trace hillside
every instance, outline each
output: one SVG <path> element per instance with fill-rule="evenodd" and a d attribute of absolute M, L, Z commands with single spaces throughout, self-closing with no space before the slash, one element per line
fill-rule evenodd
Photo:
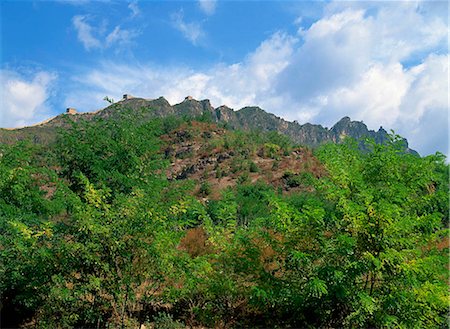
<path fill-rule="evenodd" d="M 256 108 L 246 108 L 236 112 L 224 107 L 213 109 L 207 101 L 188 100 L 173 106 L 162 98 L 155 100 L 131 99 L 110 106 L 96 113 L 61 115 L 40 126 L 2 132 L 5 142 L 0 144 L 0 328 L 372 328 L 399 327 L 441 328 L 448 323 L 448 272 L 449 168 L 441 154 L 420 157 L 405 151 L 405 139 L 387 134 L 384 139 L 364 142 L 342 137 L 352 131 L 357 137 L 365 136 L 364 124 L 345 118 L 329 130 L 318 126 L 292 124 Z M 289 127 L 306 131 L 301 136 L 315 147 L 302 145 L 288 136 Z"/>
<path fill-rule="evenodd" d="M 263 182 L 280 190 L 293 192 L 305 187 L 299 182 L 308 175 L 318 178 L 325 174 L 325 170 L 310 149 L 291 146 L 288 140 L 281 140 L 275 134 L 279 144 L 256 142 L 260 138 L 265 138 L 257 134 L 233 133 L 215 125 L 201 122 L 193 122 L 189 125 L 183 125 L 176 130 L 161 137 L 164 142 L 164 158 L 169 160 L 170 164 L 166 171 L 166 175 L 169 180 L 193 179 L 197 184 L 193 191 L 195 195 L 210 198 L 219 199 L 221 191 L 229 187 L 234 187 L 238 184 Z"/>
<path fill-rule="evenodd" d="M 197 118 L 202 117 L 216 123 L 222 124 L 231 129 L 250 130 L 256 130 L 264 132 L 273 131 L 286 135 L 295 143 L 305 146 L 315 147 L 327 142 L 341 143 L 345 137 L 351 137 L 357 139 L 372 138 L 378 143 L 385 143 L 388 139 L 388 133 L 382 128 L 377 131 L 369 130 L 365 124 L 357 121 L 353 121 L 348 117 L 344 117 L 330 129 L 317 125 L 307 123 L 302 125 L 296 122 L 290 122 L 266 112 L 258 107 L 246 107 L 236 111 L 226 106 L 215 108 L 211 105 L 209 100 L 198 101 L 188 96 L 182 103 L 171 106 L 165 98 L 161 97 L 153 100 L 149 100 L 141 98 L 126 98 L 97 112 L 93 113 L 62 114 L 40 125 L 11 130 L 0 129 L 0 142 L 10 142 L 27 138 L 39 143 L 53 140 L 58 127 L 66 126 L 71 121 L 89 121 L 101 119 L 116 120 L 126 119 L 136 122 L 144 122 L 153 118 L 162 118 L 171 116 Z M 408 148 L 408 143 L 405 138 L 403 142 L 406 151 L 417 155 L 416 152 Z"/>

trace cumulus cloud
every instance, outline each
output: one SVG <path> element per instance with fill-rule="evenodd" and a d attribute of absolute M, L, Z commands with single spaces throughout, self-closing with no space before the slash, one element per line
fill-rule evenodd
<path fill-rule="evenodd" d="M 431 55 L 426 58 L 424 62 L 408 71 L 411 81 L 408 89 L 399 107 L 400 114 L 393 125 L 399 133 L 408 136 L 410 142 L 421 154 L 425 154 L 435 151 L 440 151 L 449 155 L 449 125 L 448 117 L 449 105 L 448 101 L 449 81 L 449 61 L 450 59 L 448 55 Z"/>
<path fill-rule="evenodd" d="M 217 0 L 199 0 L 198 3 L 201 10 L 207 15 L 213 15 L 215 12 L 217 4 Z"/>
<path fill-rule="evenodd" d="M 393 4 L 385 4 L 370 11 L 366 8 L 361 10 L 362 5 L 357 3 L 355 8 L 349 8 L 338 2 L 338 10 L 333 2 L 331 6 L 331 13 L 316 22 L 309 29 L 298 31 L 303 38 L 304 44 L 299 47 L 286 71 L 280 76 L 279 85 L 279 91 L 290 90 L 298 101 L 305 101 L 317 96 L 332 92 L 337 88 L 350 85 L 361 79 L 377 62 L 383 64 L 398 63 L 411 58 L 418 53 L 428 52 L 442 47 L 446 43 L 447 27 L 443 21 L 435 17 L 424 17 L 412 3 L 398 3 Z M 292 91 L 293 85 L 302 87 Z"/>
<path fill-rule="evenodd" d="M 86 50 L 89 51 L 93 49 L 105 49 L 114 46 L 126 44 L 132 41 L 139 33 L 135 30 L 122 29 L 120 25 L 115 26 L 111 32 L 105 34 L 105 26 L 100 26 L 96 27 L 88 23 L 89 17 L 80 15 L 78 15 L 73 17 L 72 21 L 73 25 L 77 32 L 78 39 L 83 45 Z"/>
<path fill-rule="evenodd" d="M 1 92 L 0 90 L 2 100 L 0 107 L 0 126 L 10 128 L 23 126 L 36 123 L 49 117 L 49 110 L 45 104 L 50 95 L 52 84 L 56 78 L 55 74 L 49 72 L 41 71 L 36 73 L 30 78 L 24 77 L 13 71 L 7 70 L 1 70 L 0 78 Z"/>
<path fill-rule="evenodd" d="M 441 53 L 448 54 L 447 39 L 448 30 L 445 19 L 434 11 L 425 10 L 422 2 L 381 3 L 377 2 L 362 3 L 354 2 L 348 3 L 336 2 L 329 5 L 325 10 L 326 14 L 307 29 L 299 29 L 299 35 L 302 39 L 285 69 L 279 76 L 275 86 L 278 93 L 289 102 L 286 106 L 288 110 L 286 116 L 303 122 L 310 121 L 331 125 L 345 115 L 349 115 L 352 119 L 363 120 L 371 129 L 377 129 L 381 125 L 409 137 L 412 147 L 425 154 L 439 150 L 447 153 L 447 148 L 442 141 L 448 139 L 447 120 L 441 120 L 441 132 L 426 133 L 425 122 L 433 117 L 444 119 L 448 109 L 447 99 L 439 96 L 448 92 L 448 81 L 445 66 L 446 61 L 426 54 Z M 421 139 L 415 137 L 414 131 L 420 132 Z M 438 61 L 440 69 L 436 68 Z"/>
<path fill-rule="evenodd" d="M 447 50 L 448 19 L 447 14 L 447 7 L 444 2 L 436 1 L 404 1 L 382 2 L 377 1 L 369 2 L 344 2 L 336 1 L 327 6 L 327 15 L 320 21 L 326 21 L 345 10 L 355 11 L 356 10 L 364 12 L 364 21 L 368 23 L 367 28 L 370 33 L 371 38 L 369 48 L 371 54 L 371 58 L 384 61 L 402 61 L 418 54 L 428 51 L 433 51 L 437 49 Z"/>
<path fill-rule="evenodd" d="M 296 51 L 285 71 L 280 76 L 278 82 L 278 90 L 283 91 L 288 90 L 299 101 L 314 97 L 321 93 L 329 91 L 344 84 L 351 83 L 358 79 L 360 74 L 370 63 L 370 50 L 368 46 L 370 39 L 370 34 L 366 27 L 369 23 L 364 20 L 364 12 L 347 10 L 334 15 L 327 20 L 321 20 L 312 25 L 309 30 L 300 32 L 305 42 Z"/>
<path fill-rule="evenodd" d="M 327 125 L 331 125 L 345 115 L 350 115 L 352 119 L 364 121 L 370 128 L 377 129 L 380 125 L 387 129 L 392 129 L 401 135 L 407 137 L 411 146 L 422 154 L 434 153 L 435 151 L 448 152 L 448 103 L 447 99 L 448 83 L 448 55 L 430 55 L 421 64 L 405 69 L 399 62 L 384 65 L 379 63 L 375 64 L 368 70 L 352 85 L 339 88 L 327 94 L 324 102 L 316 107 L 312 116 L 313 120 Z"/>
<path fill-rule="evenodd" d="M 184 20 L 184 15 L 182 10 L 172 14 L 171 17 L 172 26 L 180 32 L 181 32 L 184 37 L 194 45 L 197 45 L 200 40 L 204 37 L 205 33 L 201 26 L 198 22 L 189 22 L 189 23 Z"/>

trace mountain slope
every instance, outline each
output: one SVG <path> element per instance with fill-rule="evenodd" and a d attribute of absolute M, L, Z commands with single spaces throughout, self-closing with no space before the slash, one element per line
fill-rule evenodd
<path fill-rule="evenodd" d="M 222 124 L 229 128 L 234 129 L 269 131 L 276 131 L 287 136 L 297 144 L 314 147 L 327 142 L 339 143 L 347 136 L 357 139 L 369 137 L 374 139 L 378 143 L 383 143 L 389 138 L 387 133 L 382 127 L 377 131 L 369 130 L 363 122 L 353 121 L 348 117 L 344 117 L 330 129 L 318 125 L 307 123 L 302 125 L 296 122 L 290 122 L 265 111 L 258 107 L 245 107 L 236 111 L 224 105 L 216 108 L 212 106 L 209 100 L 198 101 L 187 96 L 183 102 L 172 106 L 165 98 L 161 97 L 151 100 L 140 98 L 128 98 L 113 104 L 95 113 L 62 114 L 44 123 L 35 126 L 9 130 L 0 129 L 0 142 L 11 142 L 23 139 L 31 139 L 35 142 L 45 142 L 53 139 L 56 129 L 67 125 L 72 121 L 87 121 L 103 119 L 126 120 L 131 120 L 137 123 L 158 117 L 167 117 L 171 116 L 193 118 L 203 118 L 213 122 Z M 416 154 L 414 150 L 409 149 L 407 140 L 404 139 L 404 147 L 407 152 Z"/>

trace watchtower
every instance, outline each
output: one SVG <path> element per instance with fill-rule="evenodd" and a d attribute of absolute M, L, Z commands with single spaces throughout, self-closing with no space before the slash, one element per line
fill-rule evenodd
<path fill-rule="evenodd" d="M 77 114 L 77 110 L 74 108 L 67 108 L 66 110 L 66 114 L 68 114 L 72 115 Z"/>
<path fill-rule="evenodd" d="M 124 94 L 123 96 L 123 100 L 128 100 L 133 98 L 135 97 L 129 94 Z"/>

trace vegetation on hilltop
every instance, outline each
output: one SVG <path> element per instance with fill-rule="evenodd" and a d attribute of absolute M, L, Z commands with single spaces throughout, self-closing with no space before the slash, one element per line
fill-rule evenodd
<path fill-rule="evenodd" d="M 421 158 L 404 152 L 403 140 L 393 134 L 385 144 L 368 143 L 366 153 L 359 150 L 357 141 L 348 139 L 342 144 L 326 144 L 314 151 L 294 145 L 285 136 L 273 133 L 230 131 L 211 123 L 173 117 L 152 119 L 140 124 L 128 121 L 97 120 L 77 123 L 59 134 L 55 142 L 45 145 L 23 141 L 10 145 L 0 144 L 0 269 L 1 327 L 76 328 L 139 328 L 141 324 L 156 328 L 210 327 L 227 328 L 258 327 L 300 328 L 371 328 L 375 327 L 428 328 L 445 327 L 448 321 L 448 194 L 449 168 L 441 154 Z"/>

